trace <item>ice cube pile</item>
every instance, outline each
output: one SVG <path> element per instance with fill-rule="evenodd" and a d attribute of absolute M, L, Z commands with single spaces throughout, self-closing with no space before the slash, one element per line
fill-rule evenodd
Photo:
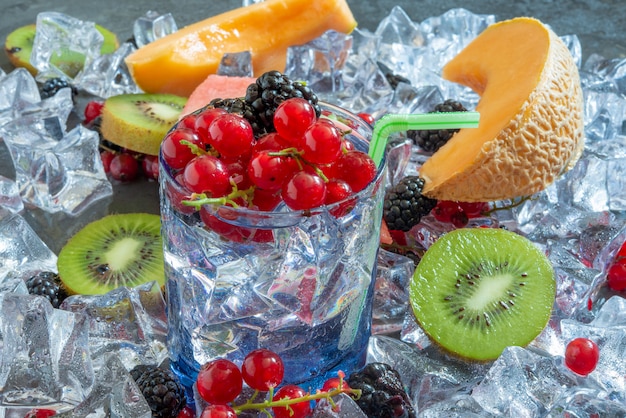
<path fill-rule="evenodd" d="M 510 209 L 470 221 L 470 225 L 506 226 L 525 235 L 547 253 L 555 268 L 558 289 L 552 319 L 541 335 L 526 348 L 510 347 L 493 363 L 474 364 L 450 357 L 433 345 L 415 322 L 408 303 L 408 284 L 414 268 L 412 258 L 380 250 L 373 330 L 377 334 L 370 339 L 368 361 L 385 361 L 398 369 L 420 417 L 463 416 L 499 417 L 626 416 L 626 294 L 610 290 L 605 283 L 608 264 L 626 238 L 626 70 L 626 60 L 609 59 L 593 54 L 582 64 L 581 47 L 575 35 L 563 36 L 579 66 L 585 98 L 586 147 L 580 162 L 548 189 Z M 73 100 L 70 88 L 42 101 L 35 80 L 27 71 L 18 69 L 8 74 L 0 73 L 0 143 L 8 149 L 14 169 L 0 173 L 0 416 L 20 417 L 32 407 L 52 408 L 69 417 L 150 417 L 150 410 L 127 371 L 135 365 L 167 362 L 165 305 L 157 284 L 150 283 L 135 289 L 118 289 L 104 296 L 71 296 L 56 310 L 43 298 L 28 295 L 23 280 L 38 271 L 56 270 L 56 254 L 45 244 L 47 231 L 54 222 L 32 222 L 29 212 L 40 211 L 51 220 L 60 212 L 73 217 L 90 210 L 114 191 L 104 172 L 99 158 L 97 134 L 72 121 Z M 496 18 L 459 9 L 416 23 L 397 6 L 382 21 L 375 32 L 357 29 L 349 36 L 330 31 L 309 44 L 289 49 L 286 73 L 296 79 L 306 79 L 322 99 L 354 111 L 373 114 L 426 112 L 448 97 L 458 100 L 471 110 L 479 98 L 467 89 L 440 79 L 440 68 Z M 115 94 L 138 91 L 123 64 L 123 59 L 135 46 L 125 42 L 116 53 L 99 57 L 95 45 L 100 41 L 91 24 L 48 14 L 39 18 L 51 20 L 93 42 L 80 46 L 88 60 L 72 82 L 85 93 L 105 98 Z M 601 349 L 597 369 L 586 377 L 576 375 L 563 365 L 565 343 L 576 337 L 591 337 Z M 389 150 L 390 182 L 417 170 L 425 157 L 401 139 Z M 137 20 L 133 33 L 143 44 L 177 29 L 172 16 L 149 12 Z M 424 250 L 451 227 L 429 216 L 407 234 L 408 241 Z M 341 412 L 334 412 L 321 403 L 315 417 L 350 417 L 351 400 L 346 398 Z M 227 58 L 235 64 L 222 66 L 222 72 L 251 71 L 245 55 Z M 46 26 L 48 41 L 65 42 L 73 36 L 60 38 Z M 50 70 L 42 49 L 35 67 Z M 392 79 L 382 71 L 380 62 L 400 78 Z"/>

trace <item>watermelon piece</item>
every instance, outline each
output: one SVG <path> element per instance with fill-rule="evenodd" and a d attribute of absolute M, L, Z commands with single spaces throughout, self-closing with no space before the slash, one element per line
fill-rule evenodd
<path fill-rule="evenodd" d="M 235 98 L 244 97 L 248 86 L 257 80 L 253 77 L 240 77 L 211 74 L 199 85 L 196 87 L 189 97 L 186 104 L 181 113 L 182 116 L 190 113 L 205 106 L 212 100 L 216 98 Z"/>

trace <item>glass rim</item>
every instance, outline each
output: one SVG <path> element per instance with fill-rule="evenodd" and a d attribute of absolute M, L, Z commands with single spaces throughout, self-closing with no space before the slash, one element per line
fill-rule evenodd
<path fill-rule="evenodd" d="M 385 171 L 387 153 L 385 152 L 379 165 L 374 179 L 363 189 L 341 200 L 328 205 L 322 205 L 313 209 L 278 211 L 265 211 L 243 207 L 235 207 L 224 205 L 207 204 L 202 206 L 210 210 L 211 214 L 226 222 L 235 222 L 229 217 L 224 217 L 223 214 L 231 214 L 247 218 L 260 220 L 265 219 L 281 219 L 284 226 L 296 224 L 302 219 L 337 210 L 348 203 L 361 201 L 372 195 L 376 187 L 384 187 L 379 184 Z M 322 110 L 329 110 L 333 113 L 337 114 L 357 123 L 359 127 L 366 130 L 366 135 L 359 134 L 359 139 L 369 147 L 372 139 L 373 127 L 357 115 L 348 110 L 320 100 L 319 104 Z M 162 168 L 159 178 L 159 182 L 166 182 L 171 186 L 175 187 L 177 194 L 188 194 L 189 192 L 176 180 L 172 170 L 164 160 L 160 149 L 159 152 L 159 164 Z M 178 121 L 170 130 L 177 128 Z M 161 178 L 164 174 L 165 178 Z"/>

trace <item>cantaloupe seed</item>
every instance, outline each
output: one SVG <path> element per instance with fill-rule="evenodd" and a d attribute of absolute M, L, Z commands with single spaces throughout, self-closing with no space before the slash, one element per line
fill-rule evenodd
<path fill-rule="evenodd" d="M 142 246 L 141 242 L 135 239 L 129 237 L 125 237 L 114 244 L 109 251 L 107 251 L 105 255 L 106 263 L 111 270 L 116 271 L 121 271 L 127 268 L 128 265 L 137 259 L 138 251 Z"/>

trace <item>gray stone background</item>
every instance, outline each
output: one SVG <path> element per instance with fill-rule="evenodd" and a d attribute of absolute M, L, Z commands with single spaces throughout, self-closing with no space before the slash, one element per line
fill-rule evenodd
<path fill-rule="evenodd" d="M 522 16 L 532 16 L 551 26 L 558 35 L 577 34 L 581 41 L 584 59 L 594 52 L 608 58 L 626 58 L 626 3 L 622 0 L 527 0 L 505 1 L 483 0 L 347 0 L 361 28 L 374 30 L 381 18 L 388 14 L 395 5 L 402 7 L 413 21 L 420 22 L 428 17 L 439 15 L 452 8 L 464 8 L 477 14 L 492 14 L 499 20 Z M 59 11 L 83 20 L 90 20 L 105 26 L 117 34 L 121 41 L 130 37 L 134 20 L 150 9 L 161 13 L 172 12 L 179 27 L 240 6 L 242 0 L 134 0 L 122 1 L 84 0 L 0 0 L 0 37 L 4 43 L 5 36 L 18 26 L 35 22 L 38 13 L 44 11 Z M 0 53 L 0 67 L 7 71 L 12 69 L 5 55 Z"/>

